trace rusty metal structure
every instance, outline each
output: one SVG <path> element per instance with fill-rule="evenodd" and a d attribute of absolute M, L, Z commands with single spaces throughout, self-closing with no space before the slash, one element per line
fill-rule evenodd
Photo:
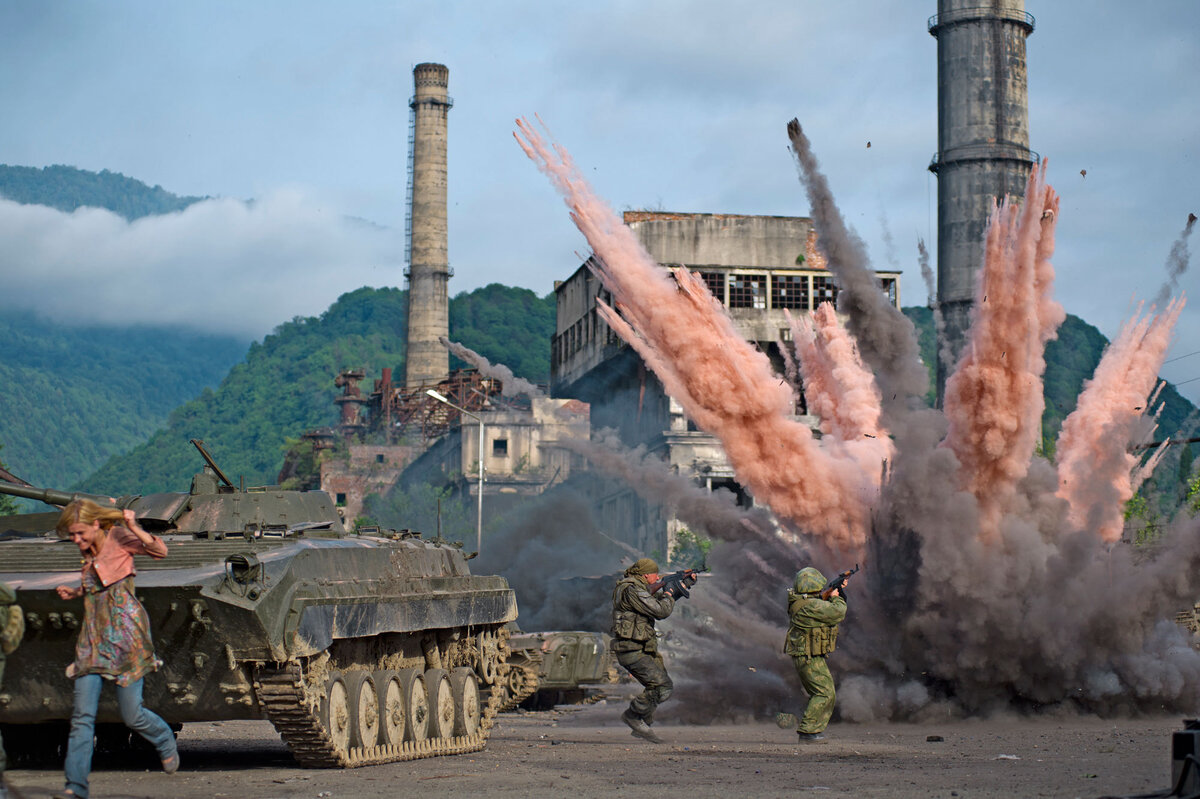
<path fill-rule="evenodd" d="M 338 429 L 344 437 L 368 436 L 387 444 L 418 437 L 427 441 L 440 437 L 459 423 L 462 414 L 458 410 L 436 400 L 425 392 L 432 388 L 459 408 L 477 413 L 500 402 L 502 383 L 497 379 L 483 376 L 475 369 L 454 370 L 444 379 L 405 386 L 394 384 L 391 368 L 384 368 L 369 394 L 364 394 L 357 383 L 366 377 L 362 369 L 349 369 L 338 375 L 334 384 L 344 391 L 335 401 L 341 409 L 341 422 Z"/>

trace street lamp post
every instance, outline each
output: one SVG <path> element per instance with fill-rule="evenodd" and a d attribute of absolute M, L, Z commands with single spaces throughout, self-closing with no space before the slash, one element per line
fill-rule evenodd
<path fill-rule="evenodd" d="M 477 504 L 477 553 L 481 551 L 482 527 L 482 506 L 484 475 L 484 420 L 481 416 L 466 410 L 451 402 L 444 396 L 432 389 L 428 389 L 425 393 L 436 400 L 457 410 L 461 413 L 476 419 L 479 424 L 479 474 Z"/>

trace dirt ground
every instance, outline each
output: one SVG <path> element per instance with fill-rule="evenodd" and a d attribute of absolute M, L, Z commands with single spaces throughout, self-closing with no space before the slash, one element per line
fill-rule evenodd
<path fill-rule="evenodd" d="M 295 766 L 281 741 L 266 721 L 187 725 L 179 736 L 183 770 L 171 778 L 156 770 L 107 769 L 99 762 L 91 783 L 92 797 L 224 797 L 346 799 L 353 797 L 516 797 L 562 795 L 577 797 L 885 797 L 895 799 L 926 797 L 1086 797 L 1117 796 L 1167 789 L 1170 781 L 1171 733 L 1183 728 L 1179 717 L 1131 720 L 1069 719 L 982 721 L 917 724 L 834 724 L 825 743 L 798 745 L 794 733 L 772 723 L 704 726 L 656 725 L 666 742 L 660 746 L 632 738 L 618 717 L 624 705 L 616 700 L 535 713 L 502 715 L 483 753 L 342 771 L 303 769 Z M 61 771 L 9 771 L 9 783 L 27 797 L 47 797 L 62 786 Z"/>

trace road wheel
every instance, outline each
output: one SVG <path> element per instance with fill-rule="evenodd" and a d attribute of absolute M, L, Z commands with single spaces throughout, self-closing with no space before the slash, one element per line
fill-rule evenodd
<path fill-rule="evenodd" d="M 491 685 L 495 683 L 499 675 L 500 656 L 499 649 L 499 635 L 494 631 L 482 631 L 477 634 L 476 644 L 479 651 L 479 674 L 484 684 Z"/>
<path fill-rule="evenodd" d="M 344 678 L 350 709 L 351 747 L 375 747 L 379 741 L 380 707 L 377 687 L 371 672 L 360 670 L 347 672 Z"/>
<path fill-rule="evenodd" d="M 396 671 L 388 669 L 375 671 L 373 675 L 380 706 L 379 741 L 381 745 L 398 745 L 404 741 L 406 729 L 403 688 Z"/>
<path fill-rule="evenodd" d="M 510 695 L 514 697 L 522 697 L 528 690 L 531 680 L 529 673 L 522 665 L 513 665 L 510 669 L 507 678 L 507 689 Z"/>
<path fill-rule="evenodd" d="M 326 680 L 325 695 L 321 711 L 321 722 L 337 750 L 348 752 L 351 734 L 351 710 L 345 681 L 341 672 L 331 671 Z"/>
<path fill-rule="evenodd" d="M 477 679 L 473 670 L 465 667 L 454 668 L 450 675 L 450 682 L 455 712 L 453 733 L 457 736 L 474 735 L 480 728 L 480 697 Z"/>
<path fill-rule="evenodd" d="M 397 677 L 400 682 L 404 716 L 404 729 L 408 741 L 424 741 L 428 736 L 429 707 L 422 673 L 417 669 L 404 669 L 397 672 Z"/>
<path fill-rule="evenodd" d="M 430 669 L 425 672 L 425 682 L 429 705 L 429 737 L 434 738 L 450 738 L 453 734 L 455 715 L 455 707 L 453 694 L 448 673 L 443 669 Z"/>

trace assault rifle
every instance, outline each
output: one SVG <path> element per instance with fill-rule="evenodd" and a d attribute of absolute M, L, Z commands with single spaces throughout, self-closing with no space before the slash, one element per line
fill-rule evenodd
<path fill-rule="evenodd" d="M 690 596 L 688 589 L 698 581 L 698 575 L 709 571 L 707 567 L 697 569 L 686 569 L 661 576 L 659 580 L 648 585 L 648 590 L 652 595 L 661 590 L 665 593 L 676 598 L 686 598 Z"/>
<path fill-rule="evenodd" d="M 845 585 L 850 576 L 851 576 L 861 569 L 857 563 L 854 568 L 849 570 L 843 571 L 833 578 L 829 580 L 819 593 L 821 599 L 828 601 L 834 591 L 840 591 L 843 598 L 845 594 Z"/>

